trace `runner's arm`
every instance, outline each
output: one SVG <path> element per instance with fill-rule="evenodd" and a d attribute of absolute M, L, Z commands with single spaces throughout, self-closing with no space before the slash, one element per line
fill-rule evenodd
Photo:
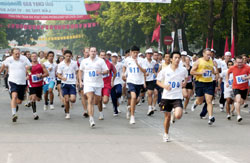
<path fill-rule="evenodd" d="M 197 60 L 193 65 L 193 66 L 190 72 L 191 75 L 201 75 L 205 72 L 197 72 L 198 67 L 199 63 L 199 60 Z"/>
<path fill-rule="evenodd" d="M 41 65 L 43 69 L 44 74 L 43 72 L 42 77 L 43 78 L 49 76 L 49 74 L 45 66 L 43 65 L 45 64 L 41 64 Z"/>

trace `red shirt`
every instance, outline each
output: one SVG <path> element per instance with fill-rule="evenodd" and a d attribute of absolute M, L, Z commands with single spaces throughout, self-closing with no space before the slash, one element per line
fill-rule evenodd
<path fill-rule="evenodd" d="M 43 74 L 44 72 L 43 73 L 43 69 L 41 65 L 42 64 L 37 64 L 33 66 L 32 64 L 31 74 L 29 76 L 29 87 L 39 87 L 43 86 L 43 80 L 42 76 L 41 78 L 39 78 L 35 75 L 39 74 Z"/>
<path fill-rule="evenodd" d="M 247 77 L 250 73 L 250 67 L 246 65 L 245 66 L 244 64 L 242 68 L 240 68 L 236 65 L 234 66 L 232 66 L 228 71 L 229 75 L 231 73 L 233 73 L 233 86 L 232 84 L 233 89 L 237 89 L 242 90 L 248 89 L 249 85 L 248 84 L 248 80 L 243 80 L 242 77 Z"/>
<path fill-rule="evenodd" d="M 112 63 L 109 63 L 111 62 L 105 59 L 105 62 L 109 70 L 109 73 L 105 75 L 103 75 L 104 87 L 108 87 L 111 88 L 111 85 L 112 73 L 115 73 L 116 71 L 116 70 Z"/>

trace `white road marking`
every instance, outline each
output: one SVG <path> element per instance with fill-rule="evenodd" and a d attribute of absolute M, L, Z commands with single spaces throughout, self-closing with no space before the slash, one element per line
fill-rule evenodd
<path fill-rule="evenodd" d="M 144 156 L 149 162 L 150 163 L 166 163 L 166 161 L 165 161 L 155 154 L 156 153 L 150 152 L 140 152 L 140 154 Z"/>
<path fill-rule="evenodd" d="M 8 153 L 7 160 L 7 162 L 5 163 L 13 163 L 12 153 Z"/>

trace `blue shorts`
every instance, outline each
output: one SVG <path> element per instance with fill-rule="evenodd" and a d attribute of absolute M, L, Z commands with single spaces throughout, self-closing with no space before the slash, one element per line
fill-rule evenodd
<path fill-rule="evenodd" d="M 50 81 L 49 83 L 44 85 L 43 88 L 44 93 L 46 93 L 49 89 L 53 89 L 55 85 L 55 81 Z"/>
<path fill-rule="evenodd" d="M 74 84 L 66 84 L 62 83 L 61 85 L 62 93 L 63 96 L 68 95 L 76 95 L 76 85 Z"/>
<path fill-rule="evenodd" d="M 201 82 L 195 81 L 195 92 L 197 97 L 201 97 L 205 95 L 205 94 L 212 95 L 213 97 L 215 90 L 215 83 L 213 82 Z"/>
<path fill-rule="evenodd" d="M 136 98 L 139 97 L 141 90 L 143 87 L 143 85 L 138 85 L 130 83 L 127 83 L 128 87 L 128 92 L 130 93 L 131 92 L 135 92 L 136 94 Z"/>

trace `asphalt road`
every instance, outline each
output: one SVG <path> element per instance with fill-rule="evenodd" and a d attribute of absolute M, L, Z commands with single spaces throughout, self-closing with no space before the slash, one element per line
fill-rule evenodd
<path fill-rule="evenodd" d="M 121 114 L 117 117 L 113 117 L 111 102 L 104 111 L 105 120 L 99 121 L 97 109 L 95 106 L 95 117 L 96 127 L 93 129 L 89 127 L 88 119 L 82 117 L 82 106 L 78 99 L 71 112 L 71 120 L 65 120 L 63 110 L 60 106 L 57 95 L 55 98 L 55 110 L 43 111 L 43 101 L 37 105 L 40 118 L 37 122 L 33 120 L 31 108 L 26 108 L 22 105 L 18 111 L 19 118 L 17 123 L 12 123 L 11 119 L 10 100 L 7 92 L 0 86 L 0 163 L 73 163 L 77 162 L 92 163 L 97 163 L 101 162 L 108 163 L 180 163 L 199 162 L 208 163 L 212 162 L 219 163 L 223 163 L 250 162 L 250 115 L 247 108 L 243 110 L 242 114 L 243 120 L 240 124 L 236 122 L 236 116 L 230 122 L 226 118 L 226 114 L 218 110 L 218 102 L 214 105 L 216 122 L 213 126 L 208 126 L 207 119 L 203 120 L 199 119 L 200 105 L 195 112 L 191 112 L 189 105 L 188 114 L 184 115 L 182 119 L 171 126 L 170 131 L 171 142 L 166 143 L 162 142 L 163 128 L 163 114 L 158 111 L 151 117 L 146 116 L 147 110 L 147 105 L 143 104 L 137 107 L 136 114 L 136 124 L 131 126 L 125 116 L 125 104 L 120 105 Z"/>

